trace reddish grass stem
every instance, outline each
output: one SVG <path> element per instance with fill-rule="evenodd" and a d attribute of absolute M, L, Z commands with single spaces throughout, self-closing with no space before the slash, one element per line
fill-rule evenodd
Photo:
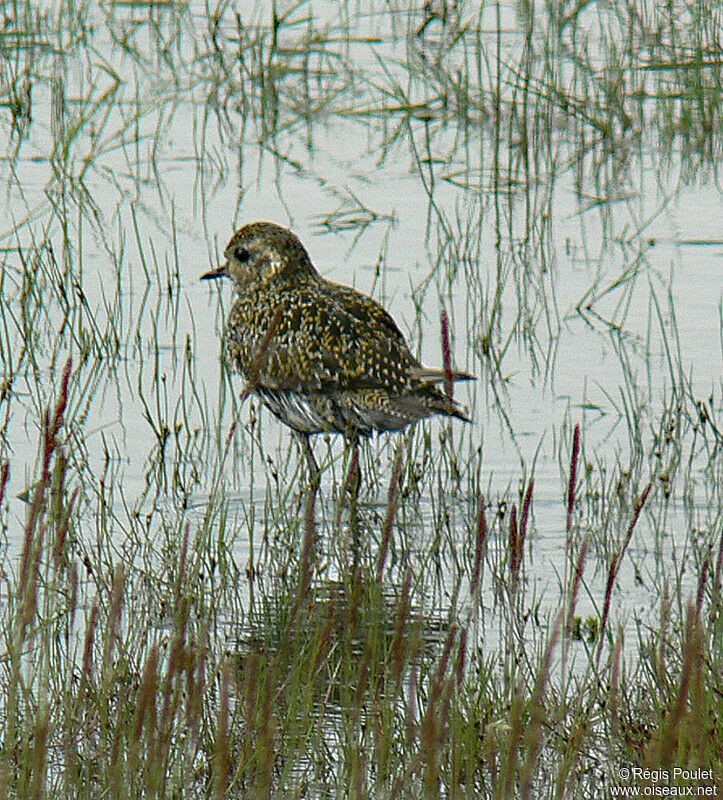
<path fill-rule="evenodd" d="M 451 348 L 449 330 L 449 322 L 446 310 L 442 307 L 441 315 L 442 349 L 444 377 L 444 385 L 445 393 L 450 401 L 453 399 L 453 374 L 451 364 Z"/>
<path fill-rule="evenodd" d="M 481 570 L 487 534 L 487 526 L 484 503 L 484 497 L 480 495 L 479 502 L 479 510 L 477 526 L 474 563 L 471 586 L 471 593 L 473 600 L 477 597 L 480 582 Z"/>
<path fill-rule="evenodd" d="M 517 517 L 517 509 L 516 504 L 513 504 L 511 510 L 508 543 L 510 558 L 510 571 L 512 579 L 512 588 L 514 592 L 517 587 L 519 571 L 521 563 L 520 541 Z"/>
<path fill-rule="evenodd" d="M 567 552 L 570 553 L 571 549 L 571 538 L 573 515 L 575 496 L 575 489 L 577 478 L 577 473 L 580 445 L 580 427 L 577 423 L 574 430 L 567 498 L 567 517 L 566 522 L 567 544 Z"/>
<path fill-rule="evenodd" d="M 576 606 L 585 566 L 590 540 L 590 535 L 585 537 L 582 543 L 572 582 L 572 586 L 570 600 L 568 610 L 567 622 L 565 628 L 565 635 L 568 640 L 571 636 L 572 628 Z"/>
<path fill-rule="evenodd" d="M 598 663 L 601 654 L 604 635 L 608 621 L 613 588 L 616 581 L 622 559 L 628 547 L 641 512 L 652 487 L 652 483 L 648 483 L 642 494 L 636 503 L 632 519 L 629 525 L 622 545 L 618 551 L 613 557 L 609 568 L 603 608 L 602 619 L 600 629 L 600 643 L 598 649 L 597 657 Z"/>

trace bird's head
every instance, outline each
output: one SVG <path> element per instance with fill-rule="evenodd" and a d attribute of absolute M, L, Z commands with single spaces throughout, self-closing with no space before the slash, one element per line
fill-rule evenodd
<path fill-rule="evenodd" d="M 268 222 L 254 222 L 241 227 L 231 238 L 224 252 L 226 260 L 221 266 L 202 275 L 201 280 L 230 277 L 240 291 L 269 285 L 301 276 L 316 275 L 315 271 L 307 253 L 297 236 L 289 230 L 279 225 Z"/>

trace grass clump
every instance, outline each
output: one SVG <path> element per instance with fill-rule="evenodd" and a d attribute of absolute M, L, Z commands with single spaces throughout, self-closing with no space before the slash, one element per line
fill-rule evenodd
<path fill-rule="evenodd" d="M 84 556 L 77 535 L 76 491 L 67 486 L 64 427 L 72 365 L 68 362 L 43 428 L 41 471 L 29 502 L 22 556 L 17 571 L 4 564 L 3 653 L 0 664 L 4 726 L 0 751 L 0 787 L 4 797 L 96 797 L 100 795 L 158 797 L 296 797 L 300 793 L 390 797 L 595 797 L 603 786 L 620 785 L 623 768 L 642 776 L 657 768 L 669 772 L 668 786 L 691 785 L 678 770 L 709 769 L 713 777 L 696 784 L 718 787 L 723 766 L 720 716 L 723 705 L 720 564 L 704 563 L 695 598 L 663 601 L 660 627 L 641 633 L 636 659 L 626 660 L 624 630 L 610 623 L 619 568 L 650 490 L 647 486 L 631 509 L 628 530 L 609 564 L 600 622 L 588 639 L 573 635 L 577 599 L 586 586 L 588 538 L 571 563 L 565 610 L 549 616 L 530 632 L 524 573 L 525 538 L 533 500 L 533 482 L 524 490 L 521 514 L 508 513 L 509 533 L 488 524 L 484 502 L 474 525 L 476 541 L 464 569 L 467 597 L 464 613 L 432 613 L 425 598 L 425 581 L 410 568 L 401 584 L 384 583 L 384 557 L 361 563 L 334 582 L 319 574 L 317 526 L 313 516 L 298 523 L 303 545 L 285 577 L 258 582 L 256 601 L 250 607 L 232 559 L 216 561 L 203 523 L 185 525 L 165 560 L 139 565 L 118 560 L 112 569 L 100 570 Z M 506 629 L 496 649 L 477 646 L 484 572 L 492 574 L 505 594 Z M 573 533 L 580 435 L 575 429 L 567 503 L 569 532 Z M 383 535 L 392 536 L 398 491 L 392 482 Z M 502 563 L 489 560 L 493 540 L 507 551 Z M 651 779 L 632 777 L 628 783 L 645 787 Z M 10 466 L 4 465 L 0 485 L 4 491 Z"/>

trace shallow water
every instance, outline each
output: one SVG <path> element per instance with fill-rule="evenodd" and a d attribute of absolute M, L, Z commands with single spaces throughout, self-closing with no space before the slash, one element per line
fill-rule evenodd
<path fill-rule="evenodd" d="M 617 78 L 600 19 L 577 20 L 590 39 L 591 66 L 585 71 L 571 55 L 568 28 L 551 38 L 539 21 L 525 50 L 525 20 L 511 7 L 452 6 L 445 21 L 405 7 L 394 13 L 373 4 L 301 4 L 280 27 L 275 46 L 263 14 L 248 2 L 227 10 L 214 30 L 201 3 L 182 8 L 119 4 L 59 26 L 52 6 L 33 20 L 12 20 L 34 43 L 6 50 L 5 94 L 21 97 L 24 79 L 33 88 L 26 117 L 7 103 L 0 113 L 5 148 L 0 168 L 7 210 L 0 232 L 3 264 L 3 372 L 9 388 L 2 401 L 2 458 L 12 462 L 6 516 L 9 555 L 19 553 L 26 506 L 17 496 L 37 478 L 39 425 L 68 355 L 73 359 L 68 449 L 78 483 L 87 489 L 81 537 L 97 536 L 99 485 L 116 499 L 105 533 L 122 540 L 135 514 L 145 514 L 151 539 L 204 516 L 217 477 L 236 525 L 238 563 L 246 563 L 265 528 L 292 514 L 301 479 L 289 434 L 251 401 L 239 408 L 240 380 L 222 375 L 219 336 L 232 299 L 230 287 L 210 288 L 197 278 L 218 259 L 233 229 L 250 220 L 267 218 L 294 228 L 322 275 L 371 293 L 388 307 L 426 364 L 441 364 L 440 309 L 451 314 L 454 365 L 478 375 L 476 383 L 455 388 L 474 419 L 472 426 L 430 420 L 413 440 L 414 453 L 429 453 L 417 498 L 402 513 L 398 574 L 410 563 L 422 564 L 441 529 L 449 551 L 469 549 L 480 489 L 495 523 L 490 548 L 505 553 L 508 518 L 495 516 L 501 501 L 517 502 L 520 478 L 534 476 L 533 524 L 525 570 L 529 594 L 556 609 L 565 568 L 565 497 L 573 425 L 581 423 L 584 438 L 575 536 L 591 531 L 599 560 L 587 576 L 591 595 L 580 598 L 579 614 L 599 614 L 609 558 L 628 526 L 634 499 L 651 480 L 656 487 L 623 564 L 621 619 L 647 615 L 661 591 L 660 564 L 673 564 L 694 593 L 697 565 L 721 537 L 721 429 L 695 419 L 703 403 L 709 420 L 721 420 L 723 219 L 715 171 L 720 158 L 719 126 L 690 139 L 666 133 L 660 95 L 666 87 L 684 98 L 670 113 L 678 120 L 689 110 L 673 71 L 642 50 L 629 58 L 637 68 L 624 71 L 623 114 L 603 90 Z M 373 548 L 382 518 L 396 437 L 371 444 L 361 514 Z M 317 509 L 323 534 L 334 517 L 341 475 L 340 445 L 317 441 L 317 453 L 334 453 Z M 442 466 L 453 452 L 465 469 L 457 485 L 448 483 Z M 551 85 L 552 77 L 571 94 L 565 103 Z M 495 587 L 488 583 L 486 605 L 496 608 Z M 229 457 L 221 460 L 234 421 Z M 715 65 L 700 72 L 714 83 Z M 430 603 L 445 604 L 444 589 Z"/>

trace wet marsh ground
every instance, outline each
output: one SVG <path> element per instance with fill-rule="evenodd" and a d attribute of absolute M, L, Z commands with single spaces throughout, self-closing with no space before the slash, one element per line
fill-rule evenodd
<path fill-rule="evenodd" d="M 0 525 L 0 797 L 601 797 L 617 787 L 723 790 L 723 257 L 721 198 L 721 9 L 712 2 L 535 4 L 411 3 L 100 3 L 7 3 L 0 16 L 0 166 L 5 214 L 0 217 Z M 341 441 L 316 437 L 323 483 L 312 507 L 301 456 L 289 436 L 221 364 L 219 337 L 232 295 L 199 282 L 236 227 L 257 218 L 292 226 L 323 275 L 369 292 L 389 308 L 425 364 L 443 364 L 443 309 L 454 363 L 478 379 L 456 389 L 473 423 L 430 421 L 407 433 L 370 440 L 361 450 L 361 491 L 356 522 L 345 489 L 348 470 Z"/>

